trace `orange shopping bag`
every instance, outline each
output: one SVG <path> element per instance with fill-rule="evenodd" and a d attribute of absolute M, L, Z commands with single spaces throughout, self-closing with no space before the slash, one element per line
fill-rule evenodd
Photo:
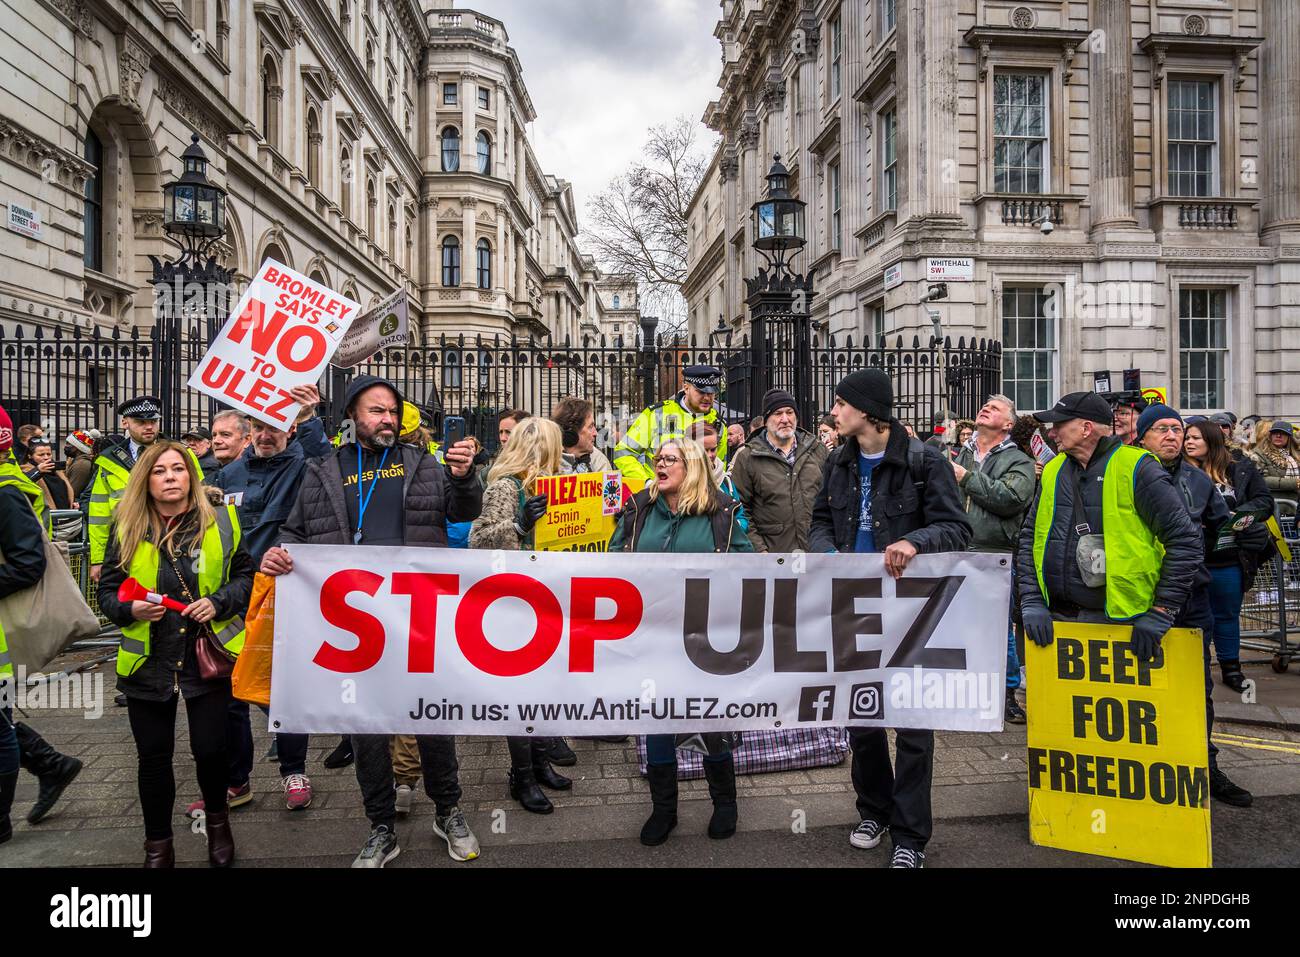
<path fill-rule="evenodd" d="M 273 640 L 275 579 L 259 572 L 255 576 L 249 611 L 245 619 L 245 640 L 243 648 L 236 661 L 232 676 L 232 689 L 235 698 L 265 707 L 270 705 Z"/>

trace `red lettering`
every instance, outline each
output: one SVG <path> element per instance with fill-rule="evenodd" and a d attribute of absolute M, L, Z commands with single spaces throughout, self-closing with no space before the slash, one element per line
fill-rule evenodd
<path fill-rule="evenodd" d="M 229 363 L 214 355 L 201 370 L 201 381 L 212 389 L 220 389 L 229 377 L 234 367 Z"/>
<path fill-rule="evenodd" d="M 279 276 L 279 271 L 273 267 L 268 265 L 263 275 L 263 280 L 269 283 L 274 284 Z"/>
<path fill-rule="evenodd" d="M 345 600 L 349 594 L 359 591 L 371 596 L 375 594 L 384 581 L 383 576 L 360 569 L 349 569 L 334 573 L 322 585 L 320 599 L 321 616 L 332 625 L 356 636 L 358 645 L 352 650 L 343 650 L 325 641 L 312 659 L 314 663 L 327 670 L 339 673 L 358 673 L 372 668 L 381 658 L 385 644 L 385 634 L 382 622 L 374 616 L 349 606 Z"/>
<path fill-rule="evenodd" d="M 570 673 L 589 673 L 594 671 L 594 643 L 599 640 L 620 640 L 632 634 L 639 625 L 643 615 L 643 600 L 639 591 L 632 583 L 621 578 L 576 578 L 572 579 L 570 609 L 569 667 Z M 612 618 L 597 620 L 596 615 L 596 600 L 603 597 L 615 602 L 615 612 Z"/>
<path fill-rule="evenodd" d="M 261 302 L 251 302 L 232 329 L 229 340 L 235 343 L 242 343 L 249 329 L 252 329 L 251 347 L 259 356 L 266 356 L 276 341 L 289 317 L 284 311 L 274 310 L 269 324 L 265 319 L 265 308 Z"/>
<path fill-rule="evenodd" d="M 277 355 L 282 365 L 292 371 L 301 372 L 309 371 L 323 360 L 328 347 L 325 339 L 318 330 L 309 326 L 299 325 L 291 328 L 281 337 L 277 345 Z M 308 339 L 309 348 L 305 356 L 299 360 L 293 357 L 293 348 L 301 339 Z"/>
<path fill-rule="evenodd" d="M 296 402 L 293 396 L 283 390 L 277 388 L 276 390 L 282 399 L 265 410 L 266 414 L 274 417 L 283 422 L 288 422 L 288 417 L 283 414 L 283 410 Z"/>
<path fill-rule="evenodd" d="M 437 605 L 437 598 L 442 595 L 455 595 L 459 593 L 459 579 L 457 575 L 422 573 L 394 573 L 391 593 L 398 595 L 412 596 L 409 632 L 408 660 L 407 669 L 409 673 L 435 673 L 435 649 Z"/>
<path fill-rule="evenodd" d="M 265 411 L 261 403 L 261 400 L 271 395 L 272 385 L 264 379 L 258 378 L 252 387 L 244 400 L 250 407 L 259 411 Z"/>
<path fill-rule="evenodd" d="M 233 379 L 230 380 L 222 391 L 223 394 L 233 399 L 237 402 L 244 402 L 243 398 L 237 390 L 239 385 L 245 374 L 245 370 L 237 370 Z"/>
<path fill-rule="evenodd" d="M 471 586 L 459 603 L 455 621 L 455 629 L 459 646 L 467 661 L 484 673 L 504 677 L 518 676 L 532 672 L 546 662 L 556 650 L 561 639 L 563 624 L 563 611 L 553 593 L 541 582 L 529 576 L 518 574 L 499 574 L 483 579 Z M 531 606 L 537 620 L 535 632 L 527 645 L 514 651 L 502 651 L 489 642 L 483 628 L 484 615 L 488 607 L 497 600 L 506 597 L 519 597 Z"/>

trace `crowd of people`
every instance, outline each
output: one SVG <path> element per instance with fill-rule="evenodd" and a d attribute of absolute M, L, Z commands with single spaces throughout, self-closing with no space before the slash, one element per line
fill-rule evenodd
<path fill-rule="evenodd" d="M 1006 395 L 991 395 L 976 415 L 923 442 L 896 415 L 891 379 L 881 370 L 855 370 L 838 383 L 833 408 L 813 422 L 801 422 L 795 396 L 773 388 L 748 423 L 720 417 L 718 369 L 691 365 L 680 391 L 642 412 L 607 457 L 597 445 L 596 411 L 586 399 L 567 396 L 545 417 L 514 408 L 501 413 L 495 458 L 473 437 L 439 442 L 393 382 L 365 375 L 354 378 L 343 402 L 349 429 L 327 435 L 314 386 L 293 390 L 303 412 L 287 431 L 225 411 L 174 441 L 160 435 L 161 402 L 137 396 L 119 405 L 120 435 L 80 429 L 66 436 L 62 462 L 39 426 L 13 427 L 0 408 L 0 598 L 40 580 L 51 512 L 77 510 L 85 517 L 91 575 L 103 614 L 121 629 L 116 682 L 137 750 L 146 867 L 173 866 L 175 721 L 182 697 L 201 798 L 185 812 L 204 819 L 211 864 L 226 867 L 236 856 L 230 811 L 252 800 L 253 743 L 249 705 L 232 696 L 230 672 L 241 647 L 255 571 L 274 578 L 294 572 L 287 545 L 298 543 L 528 550 L 548 504 L 536 481 L 545 475 L 619 470 L 629 490 L 608 549 L 615 552 L 841 552 L 881 554 L 887 574 L 901 578 L 916 554 L 972 550 L 1013 555 L 1012 599 L 1007 618 L 1005 721 L 1024 724 L 1019 640 L 1049 645 L 1055 621 L 1132 623 L 1135 656 L 1154 661 L 1171 627 L 1202 629 L 1207 723 L 1213 723 L 1211 650 L 1226 685 L 1241 690 L 1239 610 L 1256 572 L 1271 556 L 1274 498 L 1300 494 L 1300 450 L 1290 423 L 1221 415 L 1187 417 L 1165 404 L 1082 392 L 1063 396 L 1052 409 L 1024 415 Z M 462 809 L 455 737 L 351 734 L 324 759 L 326 768 L 353 764 L 370 832 L 353 866 L 377 869 L 399 854 L 397 819 L 408 813 L 419 781 L 435 808 L 433 830 L 457 862 L 479 857 L 480 845 Z M 896 730 L 894 759 L 883 729 L 851 728 L 847 735 L 859 821 L 848 840 L 864 850 L 892 836 L 891 867 L 922 868 L 932 832 L 933 731 Z M 7 839 L 19 767 L 38 775 L 41 793 L 28 821 L 44 817 L 81 768 L 4 709 L 0 719 L 0 843 Z M 573 788 L 555 768 L 578 760 L 562 737 L 511 737 L 506 791 L 527 812 L 552 813 L 548 792 Z M 648 735 L 644 753 L 652 810 L 639 835 L 646 846 L 663 844 L 677 824 L 679 735 Z M 736 733 L 695 734 L 713 807 L 708 836 L 724 840 L 737 830 Z M 288 811 L 311 807 L 307 735 L 279 733 L 272 746 Z M 1211 796 L 1231 806 L 1248 806 L 1252 797 L 1218 769 L 1210 740 Z M 126 578 L 183 603 L 184 611 L 118 596 Z M 0 682 L 13 674 L 0 630 Z"/>

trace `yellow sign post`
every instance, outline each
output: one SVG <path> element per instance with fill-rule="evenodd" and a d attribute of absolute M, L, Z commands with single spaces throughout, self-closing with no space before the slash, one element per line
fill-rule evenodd
<path fill-rule="evenodd" d="M 618 471 L 602 473 L 585 473 L 537 478 L 537 494 L 548 495 L 548 508 L 544 518 L 537 523 L 534 532 L 534 548 L 539 551 L 578 551 L 605 552 L 615 527 L 616 516 L 622 504 L 623 479 Z"/>
<path fill-rule="evenodd" d="M 1033 844 L 1160 865 L 1208 868 L 1212 863 L 1208 756 L 1202 638 L 1198 630 L 1172 629 L 1162 641 L 1163 657 L 1155 663 L 1140 662 L 1130 653 L 1130 626 L 1056 622 L 1054 643 L 1044 649 L 1027 643 L 1028 737 L 1027 747 L 1030 835 Z"/>

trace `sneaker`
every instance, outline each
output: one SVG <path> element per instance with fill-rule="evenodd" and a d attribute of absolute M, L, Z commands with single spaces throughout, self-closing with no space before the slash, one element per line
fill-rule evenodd
<path fill-rule="evenodd" d="M 924 869 L 925 854 L 921 851 L 901 846 L 894 846 L 889 866 L 892 869 Z"/>
<path fill-rule="evenodd" d="M 888 827 L 870 819 L 865 819 L 854 829 L 850 836 L 850 842 L 852 846 L 861 849 L 870 849 L 878 846 Z"/>
<path fill-rule="evenodd" d="M 290 811 L 309 808 L 312 801 L 312 788 L 309 778 L 304 774 L 290 774 L 281 779 L 285 797 L 286 808 Z"/>
<path fill-rule="evenodd" d="M 239 788 L 227 788 L 227 802 L 228 810 L 249 804 L 253 798 L 253 793 L 251 787 L 251 780 Z M 205 816 L 205 801 L 201 799 L 188 805 L 185 813 L 188 818 L 197 819 Z"/>
<path fill-rule="evenodd" d="M 1228 805 L 1241 808 L 1250 807 L 1253 803 L 1253 795 L 1248 791 L 1235 784 L 1220 769 L 1216 768 L 1211 771 L 1210 780 L 1210 793 L 1213 798 Z"/>
<path fill-rule="evenodd" d="M 408 814 L 411 807 L 413 796 L 413 789 L 410 785 L 397 785 L 395 793 L 395 805 L 397 813 L 403 815 Z"/>
<path fill-rule="evenodd" d="M 331 770 L 345 767 L 353 763 L 354 757 L 350 736 L 344 736 L 337 747 L 324 759 L 323 763 L 326 768 Z"/>
<path fill-rule="evenodd" d="M 1020 706 L 1017 701 L 1014 689 L 1008 689 L 1006 693 L 1004 716 L 1005 723 L 1021 725 L 1027 723 L 1027 717 L 1025 712 Z"/>
<path fill-rule="evenodd" d="M 447 842 L 449 856 L 454 860 L 463 862 L 477 858 L 481 852 L 479 842 L 469 827 L 460 808 L 456 806 L 446 815 L 435 815 L 433 828 L 434 834 Z"/>
<path fill-rule="evenodd" d="M 271 740 L 271 744 L 263 756 L 264 761 L 270 763 L 275 763 L 279 761 L 278 742 L 278 738 L 273 735 Z"/>
<path fill-rule="evenodd" d="M 380 825 L 373 828 L 365 845 L 352 864 L 351 868 L 382 868 L 399 854 L 400 850 L 396 836 L 386 825 Z"/>

